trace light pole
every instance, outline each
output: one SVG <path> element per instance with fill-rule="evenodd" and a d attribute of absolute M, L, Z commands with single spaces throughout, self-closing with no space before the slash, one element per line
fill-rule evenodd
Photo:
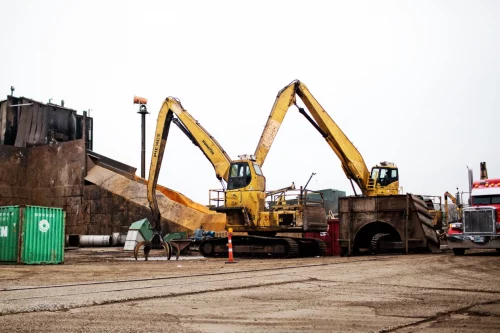
<path fill-rule="evenodd" d="M 134 104 L 139 104 L 139 110 L 137 113 L 141 114 L 141 169 L 141 177 L 145 179 L 145 129 L 146 117 L 145 119 L 146 114 L 150 114 L 147 110 L 147 99 L 142 97 L 134 96 Z"/>

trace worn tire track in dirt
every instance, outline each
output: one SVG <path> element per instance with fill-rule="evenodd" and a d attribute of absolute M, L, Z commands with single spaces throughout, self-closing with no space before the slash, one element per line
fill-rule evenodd
<path fill-rule="evenodd" d="M 437 322 L 440 318 L 448 317 L 453 314 L 458 314 L 466 312 L 474 307 L 482 305 L 489 305 L 496 304 L 500 305 L 500 298 L 492 301 L 480 302 L 475 303 L 471 305 L 456 309 L 444 312 L 437 313 L 436 315 L 426 318 L 410 323 L 406 324 L 398 325 L 391 327 L 384 328 L 371 332 L 375 333 L 396 332 L 403 332 L 404 329 L 418 328 L 420 326 L 432 322 Z M 500 316 L 493 314 L 490 316 L 496 316 L 500 317 Z"/>

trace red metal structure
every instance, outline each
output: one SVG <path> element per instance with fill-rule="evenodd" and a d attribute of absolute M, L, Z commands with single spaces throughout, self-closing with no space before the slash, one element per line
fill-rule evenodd
<path fill-rule="evenodd" d="M 323 240 L 326 244 L 326 256 L 340 256 L 340 246 L 338 241 L 339 237 L 339 219 L 327 219 L 328 227 L 327 232 L 307 232 L 303 234 L 303 237 L 310 238 L 315 238 Z"/>

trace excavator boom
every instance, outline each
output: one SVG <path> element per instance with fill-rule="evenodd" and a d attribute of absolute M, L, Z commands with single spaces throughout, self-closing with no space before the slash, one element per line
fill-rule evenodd
<path fill-rule="evenodd" d="M 295 96 L 296 86 L 294 81 L 279 92 L 277 96 L 268 119 L 265 126 L 254 155 L 256 163 L 262 167 L 265 160 L 281 124 L 289 108 L 295 101 Z"/>
<path fill-rule="evenodd" d="M 364 194 L 366 195 L 368 191 L 368 182 L 370 178 L 370 173 L 360 153 L 339 127 L 328 114 L 310 92 L 308 88 L 302 82 L 295 80 L 279 92 L 259 142 L 256 149 L 255 155 L 257 163 L 261 165 L 263 164 L 281 124 L 290 106 L 295 103 L 296 96 L 300 97 L 312 116 L 312 119 L 301 107 L 299 110 L 321 134 L 341 161 L 342 167 L 346 175 L 350 180 L 355 182 Z"/>
<path fill-rule="evenodd" d="M 156 187 L 171 123 L 173 121 L 191 140 L 204 154 L 214 167 L 217 177 L 222 183 L 222 179 L 227 182 L 229 169 L 231 163 L 231 159 L 216 140 L 185 110 L 178 99 L 169 96 L 163 103 L 158 116 L 156 129 L 149 173 L 147 193 L 148 201 L 153 214 L 153 224 L 156 230 L 160 230 L 160 214 L 155 193 L 156 193 Z"/>
<path fill-rule="evenodd" d="M 318 125 L 323 132 L 322 134 L 325 139 L 342 163 L 342 167 L 347 177 L 357 184 L 365 195 L 368 187 L 368 180 L 370 177 L 370 173 L 366 165 L 362 156 L 353 144 L 323 108 L 310 92 L 304 84 L 300 83 L 297 86 L 297 94 L 304 103 Z M 301 109 L 301 114 L 305 111 Z"/>

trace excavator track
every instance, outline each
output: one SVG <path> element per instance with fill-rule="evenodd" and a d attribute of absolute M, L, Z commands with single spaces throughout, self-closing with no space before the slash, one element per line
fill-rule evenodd
<path fill-rule="evenodd" d="M 389 233 L 376 233 L 372 238 L 370 246 L 370 252 L 373 254 L 379 254 L 380 252 L 380 240 L 390 235 Z"/>
<path fill-rule="evenodd" d="M 315 255 L 316 256 L 326 256 L 327 252 L 327 247 L 326 243 L 322 240 L 318 239 L 314 239 L 314 241 L 317 245 L 317 249 L 318 249 Z"/>
<path fill-rule="evenodd" d="M 291 238 L 298 243 L 299 249 L 299 257 L 310 257 L 325 256 L 327 248 L 326 244 L 323 240 L 314 238 Z"/>
<path fill-rule="evenodd" d="M 233 255 L 236 257 L 269 257 L 292 258 L 298 257 L 300 253 L 300 246 L 294 239 L 290 238 L 273 237 L 251 236 L 233 236 L 232 239 Z M 202 241 L 199 247 L 199 251 L 204 257 L 228 256 L 227 238 L 213 238 Z"/>

